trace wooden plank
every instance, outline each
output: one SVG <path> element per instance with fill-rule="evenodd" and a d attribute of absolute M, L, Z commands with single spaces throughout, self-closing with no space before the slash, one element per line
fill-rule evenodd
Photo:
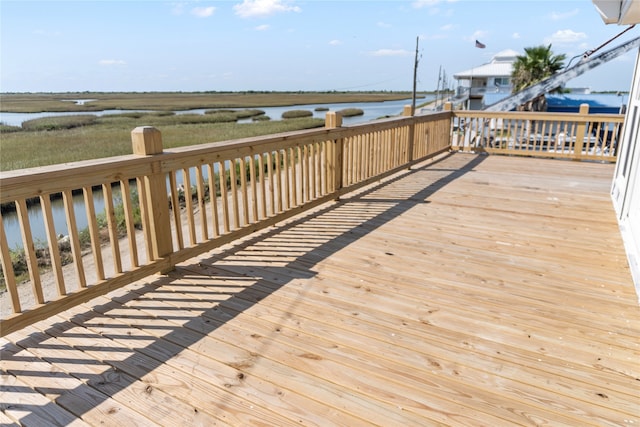
<path fill-rule="evenodd" d="M 316 377 L 316 374 L 290 369 L 291 363 L 266 357 L 257 351 L 239 348 L 224 341 L 219 341 L 206 335 L 189 347 L 196 353 L 182 352 L 175 358 L 192 372 L 196 372 L 208 378 L 215 378 L 214 372 L 221 372 L 220 362 L 238 369 L 246 375 L 242 377 L 243 382 L 251 377 L 257 377 L 269 382 L 277 380 L 287 397 L 294 390 L 307 396 L 306 402 L 309 408 L 315 407 L 314 399 L 334 408 L 333 412 L 341 409 L 346 412 L 344 420 L 359 418 L 376 413 L 385 414 L 387 419 L 402 423 L 421 424 L 425 418 L 411 414 L 405 410 L 385 401 L 371 402 L 354 390 L 343 389 L 327 379 Z M 166 317 L 162 314 L 163 308 L 174 317 L 182 311 L 166 304 L 159 298 L 154 298 L 142 306 L 143 310 L 155 316 Z M 305 417 L 300 413 L 295 413 L 296 418 Z M 191 327 L 192 321 L 183 324 L 187 327 Z M 302 408 L 302 413 L 314 413 Z M 141 308 L 141 302 L 137 301 L 136 306 Z M 235 386 L 229 388 L 235 391 Z M 261 398 L 272 400 L 265 396 Z"/>
<path fill-rule="evenodd" d="M 3 412 L 0 412 L 0 425 L 8 427 L 19 427 L 18 423 Z"/>
<path fill-rule="evenodd" d="M 341 420 L 352 425 L 360 425 L 362 420 L 351 417 L 346 413 L 328 408 L 317 412 L 303 411 L 306 407 L 318 405 L 293 390 L 288 390 L 263 380 L 238 364 L 224 364 L 204 354 L 182 349 L 169 350 L 172 357 L 162 353 L 162 349 L 191 344 L 204 338 L 199 329 L 205 333 L 215 325 L 196 319 L 189 323 L 190 329 L 174 333 L 175 325 L 154 315 L 161 306 L 155 301 L 156 309 L 140 310 L 136 307 L 119 307 L 116 312 L 109 310 L 97 321 L 90 319 L 91 329 L 104 336 L 112 336 L 116 342 L 127 345 L 149 356 L 163 359 L 167 366 L 161 366 L 153 370 L 153 376 L 162 375 L 178 376 L 191 379 L 186 384 L 195 388 L 194 392 L 204 390 L 209 399 L 218 399 L 225 402 L 228 408 L 233 408 L 237 414 L 227 415 L 220 419 L 228 423 L 235 417 L 239 419 L 234 423 L 246 424 L 257 421 L 268 422 L 272 425 L 287 425 L 302 422 L 312 425 L 324 425 L 331 420 Z M 175 390 L 175 386 L 168 390 L 185 399 L 199 399 L 185 388 Z M 149 320 L 133 323 L 134 327 L 127 327 L 123 319 L 133 319 L 144 316 Z M 103 307 L 114 307 L 114 303 L 106 303 Z M 243 415 L 247 407 L 251 403 L 250 411 Z M 147 375 L 143 371 L 135 374 L 139 376 Z M 244 389 L 254 389 L 250 394 Z M 130 369 L 126 364 L 121 369 Z M 125 317 L 118 313 L 129 313 Z M 147 345 L 150 341 L 155 345 Z M 194 327 L 194 322 L 200 326 Z"/>
<path fill-rule="evenodd" d="M 157 378 L 149 378 L 144 382 L 130 376 L 123 370 L 117 370 L 117 363 L 110 359 L 130 356 L 124 349 L 109 345 L 110 341 L 104 338 L 89 334 L 86 330 L 69 328 L 59 337 L 33 332 L 44 343 L 31 347 L 35 353 L 17 348 L 14 355 L 7 355 L 6 359 L 9 371 L 33 372 L 38 374 L 26 377 L 34 388 L 41 389 L 46 396 L 78 417 L 93 425 L 164 425 L 205 425 L 216 420 L 199 413 L 197 408 L 166 395 L 156 384 Z M 99 350 L 95 350 L 96 354 L 75 349 L 82 339 L 75 340 L 64 335 L 73 335 L 74 332 L 83 333 L 86 339 L 91 337 L 95 343 L 99 342 L 104 352 L 113 349 L 103 361 L 95 356 L 100 354 Z M 48 360 L 64 360 L 67 371 L 60 370 L 61 364 L 51 365 Z M 52 351 L 38 349 L 42 345 L 49 345 L 56 349 Z M 178 388 L 180 381 L 173 381 L 171 385 Z M 28 341 L 33 342 L 33 337 L 24 337 Z M 55 406 L 51 400 L 49 406 Z M 55 330 L 48 329 L 49 334 Z"/>
<path fill-rule="evenodd" d="M 284 313 L 260 306 L 258 312 L 254 311 L 249 315 L 242 314 L 243 306 L 235 304 L 235 308 L 240 310 L 235 326 L 226 325 L 224 314 L 219 310 L 206 312 L 205 316 L 222 323 L 220 329 L 231 330 L 225 339 L 218 330 L 215 337 L 244 345 L 253 345 L 261 346 L 265 339 L 281 343 L 269 355 L 277 360 L 287 360 L 293 356 L 308 355 L 313 364 L 335 366 L 310 369 L 321 369 L 324 375 L 334 370 L 349 372 L 349 377 L 358 379 L 357 389 L 366 393 L 381 387 L 385 388 L 386 399 L 400 399 L 403 410 L 418 413 L 432 421 L 445 422 L 450 419 L 447 414 L 455 413 L 457 425 L 473 425 L 479 414 L 478 407 L 482 405 L 476 392 L 469 387 L 466 391 L 466 396 L 473 395 L 473 410 L 463 405 L 466 398 L 454 391 L 447 391 L 441 377 L 431 379 L 440 383 L 436 390 L 429 391 L 427 387 L 429 373 L 423 369 L 424 361 L 414 355 L 404 369 L 398 365 L 403 363 L 402 351 L 397 351 L 397 343 L 389 343 L 376 354 L 385 354 L 385 360 L 381 361 L 368 352 L 377 350 L 378 345 L 371 340 L 358 341 L 359 331 L 356 336 L 348 331 L 321 324 L 315 328 L 310 324 L 328 316 L 321 314 L 322 309 L 314 310 L 310 316 L 314 319 L 302 320 L 297 313 L 288 312 L 286 325 L 281 324 Z M 523 417 L 506 411 L 502 413 L 493 405 L 486 405 L 483 420 L 498 425 L 505 422 L 504 417 L 512 422 L 524 422 Z M 326 336 L 333 336 L 332 342 L 321 345 Z M 288 366 L 295 369 L 301 363 L 291 361 Z M 316 336 L 307 336 L 310 332 L 317 328 Z M 428 402 L 428 408 L 422 407 L 418 402 Z M 375 400 L 380 396 L 378 392 L 369 397 Z M 335 347 L 335 340 L 345 344 Z M 254 347 L 251 351 L 264 354 Z M 292 303 L 286 303 L 284 307 L 292 307 Z M 270 327 L 265 321 L 274 322 Z M 300 307 L 303 312 L 309 307 Z M 333 381 L 342 382 L 337 377 Z M 428 372 L 434 367 L 428 366 Z M 287 349 L 288 345 L 296 348 Z"/>
<path fill-rule="evenodd" d="M 424 342 L 433 341 L 433 335 L 429 340 L 421 339 L 420 335 L 425 328 L 422 320 L 415 319 L 411 321 L 407 313 L 411 312 L 411 302 L 417 297 L 424 300 L 420 295 L 411 295 L 411 291 L 415 291 L 416 287 L 412 286 L 405 296 L 400 289 L 395 289 L 388 295 L 384 292 L 384 288 L 373 279 L 364 282 L 356 276 L 352 279 L 355 285 L 347 287 L 327 287 L 326 285 L 318 287 L 314 293 L 313 287 L 307 287 L 305 292 L 309 301 L 315 301 L 319 304 L 300 302 L 296 302 L 297 294 L 293 291 L 290 302 L 284 299 L 281 306 L 277 301 L 281 298 L 268 297 L 269 305 L 282 308 L 292 307 L 294 302 L 297 307 L 296 312 L 300 315 L 316 321 L 323 319 L 329 320 L 332 325 L 340 326 L 340 319 L 334 322 L 332 318 L 325 319 L 322 307 L 328 305 L 334 307 L 338 312 L 357 313 L 359 322 L 368 321 L 380 326 L 387 324 L 388 332 L 377 336 L 384 341 L 386 336 L 394 336 L 394 331 L 406 338 L 402 340 L 409 345 L 412 352 L 421 352 Z M 431 333 L 436 332 L 430 327 L 442 327 L 448 329 L 442 333 L 443 340 L 436 348 L 426 351 L 426 354 L 440 353 L 443 346 L 451 345 L 451 334 L 455 329 L 436 322 L 440 315 L 432 314 L 425 310 L 424 315 L 428 316 Z M 560 378 L 566 375 L 560 371 L 548 376 L 537 374 L 543 381 L 538 385 L 543 388 L 547 386 L 553 387 L 553 383 L 560 372 Z M 458 353 L 454 348 L 449 355 L 444 358 L 459 367 L 465 365 L 464 356 Z M 538 353 L 536 348 L 531 348 L 528 358 L 539 361 L 530 366 L 541 366 L 540 357 L 548 358 L 553 354 L 552 350 L 543 354 Z M 462 334 L 462 338 L 455 338 L 468 342 L 476 342 L 478 336 L 483 336 L 477 331 L 467 331 L 463 329 L 457 333 Z M 523 334 L 516 333 L 508 339 L 510 344 L 495 346 L 502 351 L 508 351 L 508 347 L 519 345 L 512 343 Z M 565 384 L 557 386 L 559 390 L 573 390 L 572 398 L 576 396 L 576 390 L 582 390 L 579 383 L 569 387 Z M 417 335 L 411 339 L 407 334 L 407 326 L 415 321 Z M 268 316 L 268 312 L 261 311 L 262 303 L 257 311 L 252 309 L 252 315 L 265 320 Z M 438 305 L 438 309 L 431 308 L 428 310 L 446 314 L 450 312 L 451 308 Z M 353 344 L 359 341 L 357 337 L 344 337 L 338 341 Z M 475 351 L 470 360 L 469 366 L 474 366 L 477 362 L 476 357 L 483 357 Z M 495 350 L 491 350 L 486 356 L 488 361 L 500 356 L 495 356 Z M 529 334 L 544 335 L 545 328 L 535 332 L 533 328 Z M 366 348 L 373 350 L 375 342 L 370 342 L 366 344 L 360 343 Z M 529 335 L 529 338 L 524 337 L 525 346 L 530 346 L 533 341 Z M 473 384 L 482 384 L 486 376 L 481 375 Z M 468 317 L 469 312 L 460 310 L 459 318 Z M 492 327 L 487 324 L 479 326 L 479 330 L 488 330 Z M 375 306 L 375 298 L 385 302 L 383 306 Z M 402 363 L 402 357 L 392 357 L 396 363 Z M 335 336 L 336 330 L 327 331 L 325 335 Z M 501 370 L 506 372 L 506 360 L 501 363 Z M 393 341 L 394 348 L 403 347 L 401 343 Z M 588 400 L 594 395 L 585 393 L 584 400 Z M 278 295 L 283 295 L 281 291 L 289 289 L 285 287 L 278 290 Z M 399 305 L 395 311 L 392 307 L 403 302 L 407 305 Z M 636 406 L 627 403 L 628 411 Z M 628 358 L 620 358 L 617 363 L 619 369 L 621 361 Z M 632 381 L 630 377 L 626 383 L 627 388 Z M 403 325 L 400 332 L 396 326 L 401 324 Z M 374 328 L 366 332 L 375 334 Z M 331 280 L 331 278 L 323 275 L 322 278 Z M 308 332 L 309 325 L 302 329 Z M 627 395 L 626 400 L 632 402 L 631 398 Z M 380 313 L 371 314 L 372 309 Z M 239 309 L 242 307 L 236 304 L 235 309 Z M 486 340 L 487 344 L 491 342 L 491 338 Z M 571 382 L 571 380 L 562 379 L 561 382 L 566 381 Z M 496 372 L 497 366 L 496 370 L 492 369 L 488 372 Z M 342 291 L 348 291 L 344 296 Z M 565 339 L 572 340 L 566 335 Z M 487 390 L 493 387 L 488 385 Z M 325 300 L 322 304 L 319 300 Z M 353 301 L 359 301 L 354 305 Z M 477 318 L 474 312 L 474 320 Z M 608 350 L 612 350 L 609 345 Z M 519 369 L 529 369 L 520 367 Z M 470 335 L 465 336 L 466 332 Z M 486 361 L 482 364 L 486 365 Z"/>
<path fill-rule="evenodd" d="M 629 425 L 640 421 L 637 402 L 639 369 L 635 363 L 640 315 L 608 195 L 612 165 L 455 154 L 402 171 L 380 182 L 371 181 L 358 192 L 344 195 L 339 203 L 320 205 L 302 219 L 287 212 L 267 220 L 279 227 L 234 243 L 234 238 L 252 233 L 244 228 L 218 240 L 225 245 L 185 263 L 168 275 L 148 279 L 39 323 L 38 328 L 57 341 L 38 341 L 30 328 L 8 337 L 55 369 L 82 381 L 91 369 L 117 368 L 123 378 L 112 385 L 87 382 L 90 388 L 135 411 L 140 399 L 145 416 L 173 408 L 172 421 L 200 406 L 210 422 L 240 425 L 264 422 L 274 425 L 481 425 Z M 88 363 L 74 364 L 62 355 L 66 346 Z M 147 398 L 137 384 L 151 384 L 157 397 Z M 171 255 L 173 261 L 198 252 L 185 250 Z M 283 169 L 277 187 L 284 194 Z M 363 158 L 374 170 L 381 165 Z"/>
<path fill-rule="evenodd" d="M 88 425 L 63 408 L 54 404 L 44 396 L 32 389 L 21 380 L 12 375 L 0 371 L 0 381 L 2 384 L 2 412 L 11 419 L 15 420 L 24 426 L 82 426 Z"/>

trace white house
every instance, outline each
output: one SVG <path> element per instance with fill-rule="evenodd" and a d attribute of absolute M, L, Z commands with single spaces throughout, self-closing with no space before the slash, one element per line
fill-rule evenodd
<path fill-rule="evenodd" d="M 612 199 L 619 222 L 627 253 L 637 293 L 640 297 L 640 48 L 637 55 L 634 74 L 631 84 L 628 108 L 626 112 L 624 131 L 612 186 Z M 635 0 L 592 0 L 606 24 L 630 25 L 640 23 L 640 1 Z"/>
<path fill-rule="evenodd" d="M 473 110 L 478 110 L 483 108 L 483 98 L 486 93 L 493 93 L 510 94 L 512 90 L 511 78 L 511 74 L 518 52 L 511 50 L 505 50 L 496 54 L 489 63 L 484 64 L 459 73 L 454 74 L 454 78 L 458 81 L 456 93 L 456 99 L 460 102 L 468 101 L 467 108 Z"/>

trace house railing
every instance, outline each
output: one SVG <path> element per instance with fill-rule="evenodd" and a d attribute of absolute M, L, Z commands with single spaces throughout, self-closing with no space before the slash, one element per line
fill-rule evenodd
<path fill-rule="evenodd" d="M 611 114 L 590 114 L 588 105 L 582 104 L 579 113 L 511 112 L 453 111 L 451 143 L 454 150 L 556 158 L 566 158 L 578 160 L 595 160 L 615 163 L 625 115 Z"/>
<path fill-rule="evenodd" d="M 157 272 L 167 272 L 179 263 L 319 205 L 450 148 L 450 111 L 436 114 L 381 120 L 372 123 L 343 127 L 339 113 L 328 113 L 324 128 L 174 149 L 163 151 L 161 132 L 151 127 L 139 127 L 132 131 L 133 155 L 0 173 L 0 203 L 15 203 L 29 276 L 28 283 L 18 284 L 0 214 L 0 251 L 7 303 L 0 327 L 0 336 Z M 37 248 L 34 243 L 28 205 L 36 203 L 42 208 L 46 233 L 46 248 Z M 63 200 L 68 234 L 61 240 L 55 228 L 51 204 L 56 197 Z M 83 196 L 84 206 L 79 214 L 73 206 L 73 194 Z M 79 230 L 78 215 L 86 216 L 89 230 Z M 104 200 L 104 215 L 96 209 L 98 190 Z M 51 272 L 42 274 L 39 264 L 51 265 Z M 51 275 L 55 284 L 51 287 L 43 280 Z"/>
<path fill-rule="evenodd" d="M 487 113 L 480 111 L 451 111 L 449 103 L 443 112 L 412 116 L 410 107 L 405 108 L 405 116 L 343 127 L 340 114 L 329 112 L 323 128 L 164 150 L 160 130 L 141 126 L 132 131 L 132 155 L 0 173 L 0 203 L 15 205 L 29 278 L 22 283 L 18 282 L 0 213 L 0 257 L 6 294 L 2 308 L 1 336 L 154 273 L 170 271 L 177 264 L 324 203 L 440 153 L 452 150 L 614 161 L 623 116 L 609 115 L 525 113 Z M 43 214 L 46 237 L 45 248 L 35 247 L 29 210 L 31 204 L 39 204 Z M 62 199 L 67 235 L 61 239 L 54 224 L 52 205 L 53 199 Z M 89 226 L 80 230 L 78 216 L 85 217 Z M 97 208 L 98 192 L 104 201 L 104 210 Z M 74 206 L 74 196 L 82 199 L 80 208 Z M 42 273 L 41 264 L 49 265 L 49 272 Z"/>

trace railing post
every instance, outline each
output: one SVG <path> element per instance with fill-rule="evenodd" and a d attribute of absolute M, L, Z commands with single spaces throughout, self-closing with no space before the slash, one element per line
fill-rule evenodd
<path fill-rule="evenodd" d="M 408 138 L 407 155 L 407 163 L 410 169 L 410 165 L 413 160 L 414 143 L 415 133 L 415 123 L 413 120 L 409 126 Z M 414 115 L 414 111 L 411 105 L 405 105 L 403 111 L 403 116 L 411 117 Z"/>
<path fill-rule="evenodd" d="M 338 193 L 342 186 L 343 156 L 343 146 L 344 140 L 340 138 L 333 141 L 333 149 L 329 159 L 329 170 L 330 174 L 333 178 L 332 187 L 332 191 Z M 325 129 L 334 129 L 342 126 L 342 115 L 337 112 L 327 112 L 325 120 Z M 336 195 L 336 200 L 338 200 L 340 196 Z"/>
<path fill-rule="evenodd" d="M 161 173 L 161 162 L 159 158 L 151 164 L 151 174 L 144 176 L 144 191 L 139 192 L 141 205 L 148 218 L 148 222 L 151 253 L 149 258 L 156 260 L 171 254 L 173 250 L 169 214 L 169 203 L 165 175 Z M 150 126 L 137 127 L 131 132 L 133 153 L 137 155 L 158 156 L 163 153 L 162 138 L 159 130 Z"/>
<path fill-rule="evenodd" d="M 581 104 L 579 110 L 580 119 L 581 121 L 584 117 L 584 121 L 579 122 L 577 126 L 576 135 L 576 139 L 574 147 L 574 160 L 579 160 L 582 156 L 582 151 L 584 144 L 584 139 L 586 135 L 586 127 L 587 117 L 586 117 L 589 113 L 589 104 Z M 587 148 L 588 151 L 588 145 Z"/>

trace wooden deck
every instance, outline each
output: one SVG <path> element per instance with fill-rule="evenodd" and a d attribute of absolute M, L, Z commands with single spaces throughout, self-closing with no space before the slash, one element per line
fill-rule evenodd
<path fill-rule="evenodd" d="M 640 312 L 608 193 L 614 165 L 508 157 L 453 154 L 406 171 L 372 187 L 182 265 L 169 275 L 152 277 L 3 338 L 1 344 L 0 423 L 32 425 L 190 426 L 235 425 L 400 426 L 469 425 L 640 426 Z"/>

